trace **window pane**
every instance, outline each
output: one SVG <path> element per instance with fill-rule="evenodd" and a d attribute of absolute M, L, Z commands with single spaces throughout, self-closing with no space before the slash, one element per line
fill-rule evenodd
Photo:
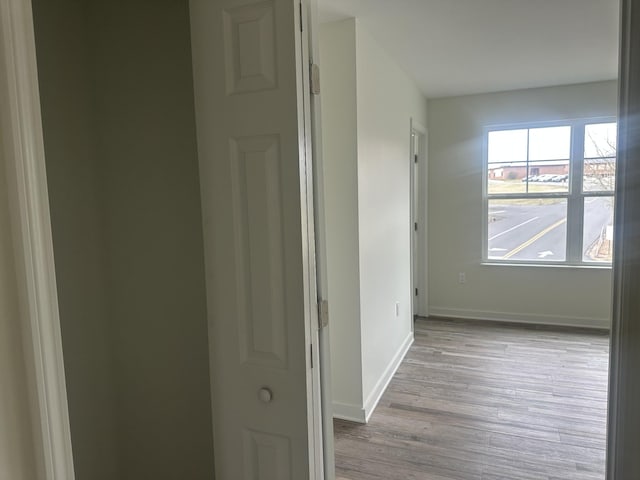
<path fill-rule="evenodd" d="M 615 157 L 617 148 L 617 136 L 616 123 L 609 123 L 591 124 L 585 126 L 585 149 L 584 154 L 585 158 Z"/>
<path fill-rule="evenodd" d="M 488 167 L 488 194 L 507 193 L 526 193 L 526 178 L 527 166 L 526 162 L 514 162 L 509 164 L 490 164 Z"/>
<path fill-rule="evenodd" d="M 584 166 L 583 187 L 583 191 L 587 192 L 602 191 L 613 191 L 615 187 L 616 157 L 610 157 L 608 158 L 599 158 L 585 159 Z"/>
<path fill-rule="evenodd" d="M 567 199 L 524 198 L 522 199 L 496 200 L 490 200 L 488 207 L 488 259 L 546 262 L 564 261 L 566 257 L 566 239 Z"/>
<path fill-rule="evenodd" d="M 529 174 L 526 181 L 528 184 L 528 193 L 555 192 L 568 192 L 569 178 L 569 160 L 556 160 L 554 161 L 548 161 L 530 162 L 528 166 Z"/>
<path fill-rule="evenodd" d="M 488 163 L 500 163 L 521 162 L 527 160 L 527 129 L 520 129 L 518 130 L 512 130 L 492 131 L 488 133 Z"/>
<path fill-rule="evenodd" d="M 571 128 L 570 126 L 535 128 L 529 130 L 529 160 L 557 160 L 570 158 Z"/>
<path fill-rule="evenodd" d="M 583 246 L 583 260 L 590 262 L 612 262 L 613 227 L 614 197 L 586 197 L 584 201 Z"/>

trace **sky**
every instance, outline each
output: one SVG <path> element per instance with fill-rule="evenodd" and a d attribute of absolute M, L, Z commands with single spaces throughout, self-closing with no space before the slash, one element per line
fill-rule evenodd
<path fill-rule="evenodd" d="M 490 131 L 488 138 L 488 163 L 505 163 L 533 161 L 562 160 L 570 158 L 571 142 L 571 126 L 556 126 L 550 127 Z M 585 129 L 585 158 L 591 158 L 609 156 L 615 156 L 616 123 L 601 123 L 587 125 Z"/>

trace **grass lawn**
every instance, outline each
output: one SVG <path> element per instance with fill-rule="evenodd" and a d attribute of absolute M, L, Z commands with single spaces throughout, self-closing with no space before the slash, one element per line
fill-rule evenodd
<path fill-rule="evenodd" d="M 503 181 L 497 180 L 490 180 L 488 187 L 488 194 L 522 194 L 527 193 L 527 183 L 520 180 L 507 180 Z M 566 193 L 568 190 L 568 183 L 540 183 L 532 182 L 528 184 L 528 194 L 543 193 Z M 527 198 L 525 199 L 510 199 L 506 201 L 511 205 L 547 205 L 559 203 L 566 200 L 558 198 Z"/>

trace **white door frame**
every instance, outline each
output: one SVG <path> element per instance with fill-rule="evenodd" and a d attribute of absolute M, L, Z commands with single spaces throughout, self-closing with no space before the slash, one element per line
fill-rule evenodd
<path fill-rule="evenodd" d="M 325 366 L 321 360 L 321 336 L 329 333 L 322 331 L 319 319 L 318 302 L 323 298 L 319 286 L 322 276 L 318 269 L 322 270 L 324 266 L 321 262 L 318 268 L 318 234 L 316 230 L 316 197 L 314 193 L 316 186 L 315 176 L 317 172 L 316 161 L 317 145 L 314 141 L 316 124 L 314 116 L 318 112 L 316 109 L 320 102 L 311 94 L 311 65 L 318 52 L 317 29 L 312 28 L 317 26 L 317 0 L 300 0 L 300 22 L 303 31 L 300 37 L 300 57 L 297 64 L 302 70 L 302 90 L 297 101 L 303 105 L 305 170 L 305 176 L 307 201 L 305 221 L 307 229 L 304 238 L 308 255 L 306 269 L 308 273 L 308 327 L 312 368 L 308 370 L 310 416 L 309 421 L 310 477 L 315 480 L 332 480 L 331 463 L 326 461 L 333 458 L 333 451 L 325 453 L 326 436 L 324 432 L 326 427 L 322 377 L 327 373 L 321 371 Z M 326 471 L 327 462 L 330 469 Z M 330 442 L 331 450 L 334 443 Z"/>
<path fill-rule="evenodd" d="M 0 91 L 2 148 L 7 167 L 7 174 L 21 308 L 21 325 L 23 333 L 35 444 L 39 478 L 47 480 L 72 480 L 74 475 L 56 284 L 45 165 L 31 0 L 0 0 Z"/>
<path fill-rule="evenodd" d="M 428 312 L 427 259 L 428 223 L 427 219 L 428 211 L 427 199 L 428 179 L 427 128 L 415 120 L 411 118 L 410 127 L 411 136 L 410 181 L 411 222 L 410 227 L 411 249 L 411 285 L 412 315 L 427 316 Z M 419 137 L 418 159 L 415 163 L 415 133 Z M 417 233 L 414 226 L 415 222 L 418 226 Z M 418 295 L 414 294 L 417 288 Z"/>
<path fill-rule="evenodd" d="M 306 225 L 306 233 L 303 237 L 308 255 L 304 268 L 308 275 L 308 283 L 306 287 L 308 297 L 305 301 L 308 316 L 307 320 L 312 368 L 307 370 L 308 380 L 309 438 L 310 478 L 314 480 L 326 480 L 323 426 L 323 402 L 320 366 L 320 335 L 318 311 L 318 278 L 316 245 L 314 189 L 315 185 L 314 174 L 314 165 L 315 161 L 313 139 L 314 135 L 313 110 L 311 92 L 310 66 L 317 40 L 317 32 L 312 26 L 317 26 L 317 0 L 299 0 L 300 8 L 300 24 L 302 29 L 300 50 L 297 60 L 298 68 L 302 68 L 302 88 L 299 92 L 298 103 L 303 106 L 304 138 L 305 176 L 300 180 L 305 183 L 306 199 L 306 210 L 303 214 L 303 220 Z"/>
<path fill-rule="evenodd" d="M 618 144 L 618 165 L 615 213 L 615 243 L 613 273 L 613 317 L 611 339 L 608 428 L 607 437 L 607 480 L 640 479 L 640 458 L 637 454 L 637 447 L 640 442 L 640 414 L 637 407 L 640 403 L 640 385 L 638 381 L 640 370 L 640 298 L 637 293 L 640 288 L 640 119 L 638 115 L 640 111 L 640 0 L 621 0 L 621 9 Z"/>
<path fill-rule="evenodd" d="M 317 360 L 319 379 L 319 402 L 316 402 L 316 415 L 320 416 L 322 436 L 321 448 L 315 453 L 323 459 L 323 476 L 317 476 L 318 479 L 335 480 L 335 467 L 332 395 L 331 382 L 330 327 L 328 320 L 329 313 L 328 308 L 329 303 L 327 277 L 326 231 L 324 201 L 324 184 L 322 148 L 321 85 L 316 83 L 320 79 L 315 79 L 314 86 L 320 90 L 311 95 L 310 101 L 311 143 L 313 163 L 313 196 L 315 236 L 315 252 L 316 288 L 318 305 L 322 306 L 324 301 L 324 321 L 321 313 L 317 324 L 314 328 L 317 332 Z M 308 26 L 309 59 L 310 69 L 322 67 L 318 64 L 320 56 L 319 45 L 317 0 L 309 0 L 309 7 L 305 26 Z"/>

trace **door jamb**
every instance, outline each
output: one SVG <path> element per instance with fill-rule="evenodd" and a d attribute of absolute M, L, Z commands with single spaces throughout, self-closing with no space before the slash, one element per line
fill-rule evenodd
<path fill-rule="evenodd" d="M 326 478 L 324 469 L 325 461 L 323 430 L 320 346 L 320 334 L 318 326 L 317 263 L 314 203 L 313 150 L 313 123 L 311 113 L 311 84 L 309 63 L 312 53 L 314 32 L 310 25 L 316 25 L 315 16 L 317 12 L 311 0 L 298 0 L 300 9 L 295 9 L 296 21 L 301 27 L 301 32 L 296 32 L 296 58 L 297 68 L 301 69 L 299 77 L 300 87 L 298 91 L 299 129 L 304 134 L 300 141 L 301 147 L 301 156 L 304 160 L 304 166 L 301 170 L 301 187 L 305 194 L 306 204 L 302 205 L 303 240 L 307 253 L 304 260 L 304 268 L 306 275 L 305 289 L 306 330 L 308 336 L 307 340 L 311 361 L 307 369 L 307 403 L 308 411 L 310 478 L 314 480 L 322 480 Z"/>
<path fill-rule="evenodd" d="M 410 224 L 411 252 L 411 283 L 412 315 L 427 315 L 427 284 L 426 280 L 427 271 L 420 267 L 427 264 L 427 236 L 428 232 L 427 217 L 427 200 L 428 156 L 426 148 L 428 144 L 427 137 L 427 128 L 416 120 L 412 118 L 410 122 L 410 134 L 419 133 L 420 141 L 418 157 L 418 180 L 415 179 L 414 150 L 414 140 L 410 137 L 411 144 L 410 173 L 410 204 L 411 220 Z M 414 243 L 414 222 L 418 222 L 418 231 L 417 238 Z M 417 183 L 418 192 L 417 199 L 414 190 Z M 416 298 L 415 291 L 416 287 L 419 293 Z M 415 205 L 417 200 L 419 207 Z M 416 272 L 416 264 L 418 267 Z"/>
<path fill-rule="evenodd" d="M 640 441 L 640 415 L 636 407 L 640 401 L 640 386 L 637 381 L 637 375 L 640 370 L 640 299 L 637 294 L 640 287 L 640 117 L 640 62 L 637 55 L 640 50 L 640 0 L 622 0 L 620 16 L 619 105 L 618 132 L 618 167 L 615 203 L 615 227 L 613 275 L 613 314 L 612 318 L 607 441 L 607 480 L 616 480 L 640 478 L 640 457 L 636 454 L 637 446 Z"/>
<path fill-rule="evenodd" d="M 39 478 L 49 480 L 71 480 L 75 477 L 73 463 L 55 272 L 39 93 L 32 8 L 30 0 L 0 0 L 0 73 L 0 81 L 2 149 L 6 159 L 9 196 L 21 311 L 21 327 L 24 341 L 34 442 Z"/>
<path fill-rule="evenodd" d="M 311 173 L 313 181 L 309 188 L 312 188 L 315 262 L 317 300 L 319 308 L 323 301 L 328 302 L 328 296 L 326 256 L 324 196 L 324 180 L 322 146 L 321 95 L 317 92 L 310 95 L 310 108 L 308 137 L 312 159 Z M 312 327 L 312 331 L 317 332 L 314 336 L 314 352 L 317 352 L 317 368 L 319 375 L 319 391 L 314 391 L 315 399 L 314 407 L 319 410 L 314 413 L 320 417 L 320 424 L 318 428 L 321 432 L 322 439 L 316 439 L 316 455 L 323 471 L 322 473 L 318 464 L 316 470 L 317 480 L 335 480 L 334 432 L 333 425 L 330 350 L 330 326 L 320 320 Z M 317 0 L 306 0 L 308 4 L 305 27 L 307 31 L 309 70 L 315 64 L 319 64 L 319 29 Z"/>

